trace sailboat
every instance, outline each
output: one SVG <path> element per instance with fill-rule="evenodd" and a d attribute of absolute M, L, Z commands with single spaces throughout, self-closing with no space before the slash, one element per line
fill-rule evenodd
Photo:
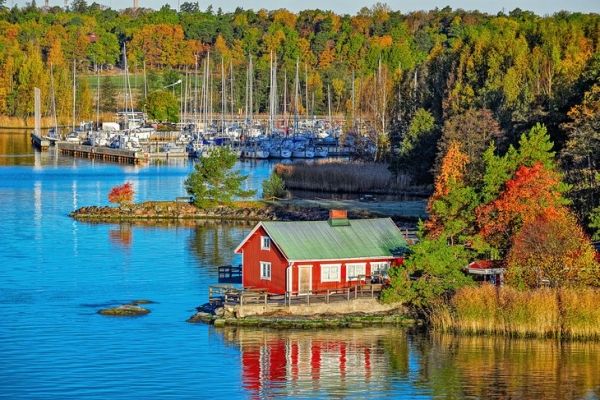
<path fill-rule="evenodd" d="M 43 137 L 52 143 L 58 141 L 60 138 L 60 133 L 58 127 L 56 111 L 56 104 L 54 83 L 53 74 L 53 66 L 51 63 L 50 68 L 50 76 L 51 96 L 51 100 L 52 118 L 53 126 L 48 132 L 47 136 Z"/>
<path fill-rule="evenodd" d="M 72 131 L 67 135 L 66 140 L 67 142 L 76 143 L 80 143 L 81 141 L 75 127 L 76 111 L 76 62 L 77 61 L 73 60 L 73 82 L 72 91 L 73 99 L 72 120 Z"/>

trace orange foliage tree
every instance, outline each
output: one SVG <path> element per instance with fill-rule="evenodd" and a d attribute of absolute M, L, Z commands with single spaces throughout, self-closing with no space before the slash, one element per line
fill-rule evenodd
<path fill-rule="evenodd" d="M 465 186 L 464 182 L 466 167 L 469 162 L 468 156 L 462 151 L 458 142 L 454 141 L 450 144 L 441 164 L 435 183 L 435 191 L 429 200 L 427 209 L 429 218 L 424 225 L 428 236 L 437 237 L 445 230 L 451 238 L 465 229 L 469 215 L 473 215 L 472 209 L 478 204 L 473 189 Z"/>
<path fill-rule="evenodd" d="M 133 200 L 135 192 L 134 193 L 133 185 L 129 182 L 127 182 L 122 185 L 113 187 L 109 193 L 108 198 L 109 202 L 118 204 L 120 206 L 131 203 Z"/>
<path fill-rule="evenodd" d="M 507 270 L 506 279 L 509 284 L 519 287 L 538 287 L 545 282 L 553 287 L 581 284 L 596 285 L 600 283 L 600 267 L 596 261 L 594 248 L 574 217 L 564 206 L 560 209 L 550 209 L 534 218 L 527 219 L 518 233 L 513 238 L 513 242 L 507 260 Z"/>
<path fill-rule="evenodd" d="M 477 217 L 480 227 L 480 232 L 486 240 L 501 249 L 508 247 L 511 238 L 520 228 L 525 223 L 531 221 L 544 214 L 554 214 L 564 212 L 562 209 L 566 202 L 561 193 L 561 178 L 559 173 L 546 167 L 538 161 L 532 167 L 522 166 L 518 168 L 513 178 L 507 181 L 504 189 L 496 200 L 479 207 L 476 211 Z"/>

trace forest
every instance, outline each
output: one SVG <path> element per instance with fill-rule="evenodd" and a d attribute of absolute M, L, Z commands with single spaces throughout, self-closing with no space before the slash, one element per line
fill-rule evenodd
<path fill-rule="evenodd" d="M 0 115 L 23 119 L 33 115 L 33 86 L 42 88 L 44 114 L 50 111 L 49 91 L 54 90 L 58 120 L 68 124 L 72 117 L 74 68 L 77 82 L 75 103 L 78 120 L 92 120 L 97 111 L 113 113 L 122 107 L 123 47 L 126 51 L 130 76 L 135 77 L 135 107 L 145 109 L 167 107 L 159 102 L 178 97 L 191 83 L 163 89 L 183 78 L 197 75 L 197 63 L 203 63 L 210 53 L 215 110 L 220 111 L 222 99 L 231 105 L 229 111 L 244 114 L 248 59 L 253 57 L 254 111 L 265 112 L 268 106 L 271 53 L 278 61 L 277 79 L 279 91 L 287 85 L 287 96 L 278 102 L 288 105 L 287 111 L 315 115 L 327 113 L 329 93 L 334 114 L 345 116 L 347 130 L 370 136 L 377 145 L 377 160 L 388 162 L 393 173 L 408 177 L 415 183 L 432 183 L 444 156 L 452 142 L 459 141 L 470 162 L 466 174 L 471 184 L 485 177 L 484 153 L 491 142 L 500 154 L 517 145 L 521 134 L 539 123 L 546 127 L 569 189 L 567 194 L 581 222 L 600 225 L 600 218 L 591 212 L 599 204 L 600 126 L 600 15 L 563 12 L 544 17 L 521 9 L 495 15 L 449 8 L 404 13 L 381 3 L 360 10 L 356 15 L 341 15 L 325 10 L 307 10 L 296 13 L 283 9 L 222 11 L 211 6 L 202 10 L 198 3 L 184 2 L 178 11 L 166 5 L 159 9 L 133 9 L 115 10 L 83 0 L 75 0 L 66 8 L 40 8 L 33 2 L 24 7 L 9 8 L 0 0 Z M 293 101 L 291 94 L 299 64 L 299 101 Z M 225 97 L 218 93 L 224 78 L 230 89 Z M 101 89 L 98 102 L 95 89 Z"/>

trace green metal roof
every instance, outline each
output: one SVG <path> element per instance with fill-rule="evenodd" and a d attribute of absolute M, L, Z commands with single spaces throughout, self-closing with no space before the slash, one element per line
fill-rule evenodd
<path fill-rule="evenodd" d="M 289 260 L 327 260 L 393 256 L 401 254 L 407 249 L 407 243 L 401 232 L 390 218 L 380 218 L 378 219 L 364 219 L 350 220 L 348 224 L 339 226 L 326 221 L 300 221 L 296 222 L 264 221 L 262 225 L 270 237 Z"/>

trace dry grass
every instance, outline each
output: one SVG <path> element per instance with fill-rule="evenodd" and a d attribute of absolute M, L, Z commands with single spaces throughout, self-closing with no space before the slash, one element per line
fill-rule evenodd
<path fill-rule="evenodd" d="M 288 189 L 329 192 L 352 193 L 395 193 L 415 188 L 409 187 L 409 179 L 403 176 L 395 178 L 389 170 L 387 164 L 372 163 L 329 161 L 325 160 L 317 163 L 311 163 L 277 164 L 274 171 L 283 178 Z"/>
<path fill-rule="evenodd" d="M 0 115 L 0 127 L 8 129 L 34 129 L 34 116 L 23 118 Z M 111 122 L 116 120 L 116 113 L 104 112 L 99 115 L 100 122 Z M 45 116 L 41 118 L 42 128 L 50 128 L 54 126 L 54 122 L 50 116 Z M 69 115 L 68 118 L 59 118 L 58 122 L 59 126 L 63 126 L 70 130 L 71 124 L 71 118 Z M 93 114 L 90 120 L 95 121 L 96 116 Z"/>
<path fill-rule="evenodd" d="M 449 303 L 436 308 L 431 317 L 431 324 L 437 329 L 444 331 L 454 331 L 467 334 L 496 334 L 517 337 L 536 337 L 578 339 L 600 339 L 600 310 L 597 305 L 600 304 L 600 291 L 592 288 L 541 289 L 525 291 L 520 291 L 510 287 L 497 288 L 490 285 L 483 285 L 478 287 L 469 287 L 459 290 Z"/>
<path fill-rule="evenodd" d="M 564 334 L 568 337 L 576 339 L 591 338 L 600 339 L 600 294 L 598 290 L 587 288 L 576 290 L 564 290 L 561 292 L 562 308 L 562 313 L 564 324 Z"/>

